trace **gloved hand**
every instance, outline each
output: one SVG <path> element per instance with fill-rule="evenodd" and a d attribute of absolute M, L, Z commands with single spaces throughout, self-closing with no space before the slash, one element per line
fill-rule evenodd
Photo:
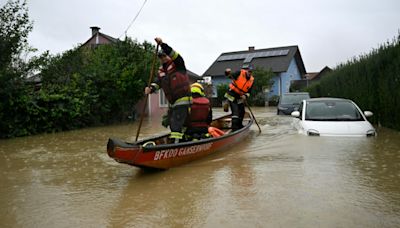
<path fill-rule="evenodd" d="M 229 110 L 229 104 L 228 100 L 223 100 L 222 104 L 224 112 L 228 112 Z"/>
<path fill-rule="evenodd" d="M 156 37 L 155 40 L 157 44 L 161 45 L 163 42 L 161 38 L 160 37 Z"/>
<path fill-rule="evenodd" d="M 152 92 L 152 91 L 151 87 L 145 87 L 145 90 L 144 91 L 146 95 L 149 94 L 153 93 Z"/>

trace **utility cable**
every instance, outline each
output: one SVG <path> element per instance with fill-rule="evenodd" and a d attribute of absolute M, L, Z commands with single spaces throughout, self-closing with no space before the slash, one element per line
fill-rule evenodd
<path fill-rule="evenodd" d="M 124 35 L 127 36 L 127 32 L 136 20 L 144 7 L 147 1 L 148 0 L 144 0 L 144 1 L 141 7 L 137 13 L 128 26 L 124 32 L 124 33 L 119 36 L 118 39 L 122 37 L 122 35 L 126 34 Z"/>

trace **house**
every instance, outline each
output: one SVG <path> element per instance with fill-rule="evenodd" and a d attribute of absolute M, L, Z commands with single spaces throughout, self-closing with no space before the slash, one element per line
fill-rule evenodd
<path fill-rule="evenodd" d="M 163 91 L 162 90 L 158 90 L 158 91 L 152 94 L 150 94 L 146 105 L 145 112 L 147 116 L 154 117 L 160 117 L 166 113 L 168 109 L 168 102 Z M 191 84 L 198 81 L 202 79 L 202 77 L 189 70 L 187 70 L 187 71 L 189 78 Z M 145 101 L 143 98 L 141 101 L 137 103 L 136 107 L 137 115 L 141 115 Z"/>
<path fill-rule="evenodd" d="M 93 48 L 99 45 L 110 44 L 112 44 L 118 42 L 119 40 L 103 33 L 99 32 L 100 28 L 101 27 L 94 26 L 90 27 L 91 31 L 91 36 L 87 41 L 82 44 L 81 44 L 79 48 L 85 47 L 88 48 Z M 29 84 L 34 86 L 34 90 L 36 91 L 40 90 L 42 83 L 40 72 L 37 72 L 36 74 L 30 77 L 26 80 L 28 84 Z"/>
<path fill-rule="evenodd" d="M 275 75 L 273 78 L 273 84 L 268 93 L 268 99 L 275 95 L 279 95 L 283 93 L 289 92 L 291 81 L 296 80 L 304 79 L 306 72 L 304 64 L 298 46 L 289 46 L 261 49 L 256 50 L 254 46 L 250 46 L 248 50 L 222 53 L 206 71 L 204 72 L 203 77 L 211 77 L 213 88 L 213 97 L 217 97 L 217 93 L 216 89 L 218 84 L 229 83 L 230 79 L 225 76 L 224 72 L 226 68 L 230 68 L 234 71 L 240 70 L 243 64 L 251 64 L 255 67 L 262 68 L 266 70 L 271 70 Z"/>
<path fill-rule="evenodd" d="M 309 80 L 313 83 L 318 81 L 324 76 L 328 73 L 332 71 L 332 69 L 327 66 L 325 66 L 322 70 L 314 75 L 310 75 L 310 76 L 306 78 Z"/>
<path fill-rule="evenodd" d="M 322 70 L 318 72 L 314 72 L 306 73 L 305 75 L 305 79 L 297 80 L 292 81 L 290 88 L 291 93 L 292 92 L 301 91 L 318 81 L 328 73 L 332 71 L 332 69 L 327 66 L 325 66 Z"/>
<path fill-rule="evenodd" d="M 91 32 L 91 36 L 86 42 L 81 45 L 81 47 L 86 47 L 93 48 L 99 45 L 110 44 L 118 42 L 118 39 L 112 37 L 103 33 L 99 32 L 100 28 L 96 26 L 92 26 L 91 28 L 90 26 Z"/>
<path fill-rule="evenodd" d="M 28 76 L 25 80 L 25 82 L 26 84 L 31 86 L 34 90 L 35 91 L 39 91 L 41 89 L 42 83 L 40 72 L 37 72 L 32 75 L 33 76 Z"/>

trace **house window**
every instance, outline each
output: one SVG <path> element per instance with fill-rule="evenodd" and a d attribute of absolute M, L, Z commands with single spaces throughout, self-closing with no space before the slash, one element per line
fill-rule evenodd
<path fill-rule="evenodd" d="M 162 92 L 162 88 L 159 92 L 159 107 L 168 107 L 168 102 L 163 91 Z"/>

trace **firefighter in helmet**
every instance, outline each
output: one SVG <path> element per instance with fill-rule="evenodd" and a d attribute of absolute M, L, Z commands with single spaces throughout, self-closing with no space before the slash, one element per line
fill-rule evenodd
<path fill-rule="evenodd" d="M 158 71 L 157 77 L 150 87 L 145 87 L 145 94 L 150 94 L 162 88 L 169 103 L 168 120 L 171 131 L 170 136 L 173 142 L 177 143 L 183 138 L 185 126 L 189 113 L 190 106 L 192 102 L 192 97 L 191 95 L 189 78 L 187 72 L 184 61 L 180 54 L 171 48 L 170 46 L 163 42 L 161 38 L 158 37 L 154 39 L 161 47 L 162 51 L 157 54 L 160 61 L 161 65 Z"/>
<path fill-rule="evenodd" d="M 229 102 L 232 114 L 232 130 L 235 131 L 243 127 L 242 122 L 244 117 L 245 111 L 245 107 L 244 103 L 246 99 L 250 96 L 251 89 L 253 85 L 254 79 L 252 74 L 253 66 L 248 64 L 243 65 L 241 70 L 236 72 L 232 73 L 230 68 L 225 69 L 225 75 L 229 77 L 232 81 L 229 85 L 229 90 L 226 92 L 225 97 Z"/>
<path fill-rule="evenodd" d="M 198 139 L 205 138 L 209 137 L 208 128 L 212 120 L 212 112 L 211 105 L 209 99 L 205 95 L 203 86 L 199 83 L 193 83 L 191 86 L 191 91 L 193 99 L 193 102 L 191 106 L 190 119 L 189 117 L 188 126 L 185 134 L 188 139 Z"/>

